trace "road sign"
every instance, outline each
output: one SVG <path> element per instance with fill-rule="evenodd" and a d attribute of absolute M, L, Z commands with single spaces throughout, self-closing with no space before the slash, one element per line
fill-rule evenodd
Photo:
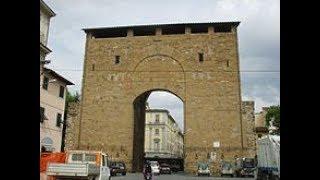
<path fill-rule="evenodd" d="M 219 141 L 215 141 L 214 143 L 213 141 L 213 147 L 215 148 L 219 148 L 220 146 L 220 142 Z"/>

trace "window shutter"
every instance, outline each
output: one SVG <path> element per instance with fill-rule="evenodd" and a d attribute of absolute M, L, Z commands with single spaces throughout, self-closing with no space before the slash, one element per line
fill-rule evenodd
<path fill-rule="evenodd" d="M 62 116 L 59 112 L 57 115 L 56 124 L 57 127 L 61 127 L 61 126 L 62 118 L 61 120 Z"/>
<path fill-rule="evenodd" d="M 43 80 L 43 84 L 42 85 L 43 89 L 48 90 L 48 85 L 49 81 L 48 77 L 44 76 Z"/>
<path fill-rule="evenodd" d="M 44 115 L 45 109 L 42 107 L 40 107 L 40 122 L 43 123 L 44 121 Z"/>
<path fill-rule="evenodd" d="M 64 98 L 64 89 L 66 89 L 62 86 L 60 86 L 60 88 L 59 97 Z"/>

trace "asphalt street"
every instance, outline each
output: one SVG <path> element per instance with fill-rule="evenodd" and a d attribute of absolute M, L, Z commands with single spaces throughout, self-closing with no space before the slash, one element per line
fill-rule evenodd
<path fill-rule="evenodd" d="M 179 174 L 164 175 L 154 176 L 153 175 L 153 180 L 254 180 L 254 178 L 241 178 L 223 177 L 201 177 L 179 173 Z M 120 175 L 112 177 L 112 180 L 143 180 L 143 176 L 142 173 L 127 173 L 127 175 L 126 176 L 122 176 Z"/>

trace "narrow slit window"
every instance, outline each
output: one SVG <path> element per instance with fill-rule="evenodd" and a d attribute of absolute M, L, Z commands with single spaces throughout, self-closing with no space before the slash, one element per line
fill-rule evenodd
<path fill-rule="evenodd" d="M 227 67 L 231 66 L 230 65 L 229 60 L 227 60 Z"/>
<path fill-rule="evenodd" d="M 95 64 L 92 64 L 92 71 L 96 70 L 95 69 Z"/>
<path fill-rule="evenodd" d="M 203 53 L 198 53 L 199 61 L 199 62 L 203 62 L 204 60 Z"/>
<path fill-rule="evenodd" d="M 120 56 L 115 56 L 115 64 L 119 64 L 120 62 Z"/>

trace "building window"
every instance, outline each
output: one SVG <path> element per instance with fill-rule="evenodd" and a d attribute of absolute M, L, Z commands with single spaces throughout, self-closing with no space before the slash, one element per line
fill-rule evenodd
<path fill-rule="evenodd" d="M 60 86 L 60 88 L 59 97 L 64 98 L 64 94 L 65 88 L 62 86 Z"/>
<path fill-rule="evenodd" d="M 72 154 L 72 161 L 83 161 L 83 154 Z"/>
<path fill-rule="evenodd" d="M 44 112 L 45 114 L 45 108 L 41 107 L 40 108 L 40 122 L 43 123 L 45 118 Z"/>
<path fill-rule="evenodd" d="M 160 139 L 156 138 L 155 140 L 154 138 L 154 147 L 155 151 L 159 151 L 160 149 Z"/>
<path fill-rule="evenodd" d="M 45 76 L 44 75 L 43 81 L 42 88 L 46 90 L 48 90 L 48 88 L 49 78 Z"/>
<path fill-rule="evenodd" d="M 155 134 L 158 135 L 159 135 L 159 129 L 155 129 Z"/>
<path fill-rule="evenodd" d="M 228 59 L 227 61 L 227 67 L 229 67 L 230 66 L 229 61 Z"/>
<path fill-rule="evenodd" d="M 155 118 L 156 116 L 155 121 L 157 123 L 159 123 L 160 116 L 161 115 L 157 114 L 156 114 Z"/>
<path fill-rule="evenodd" d="M 203 62 L 204 61 L 203 54 L 204 53 L 198 53 L 199 61 L 199 62 Z"/>
<path fill-rule="evenodd" d="M 62 119 L 62 115 L 59 113 L 57 113 L 56 125 L 57 127 L 61 127 Z"/>
<path fill-rule="evenodd" d="M 118 56 L 115 56 L 115 64 L 119 64 L 120 62 L 120 56 L 116 55 Z"/>

